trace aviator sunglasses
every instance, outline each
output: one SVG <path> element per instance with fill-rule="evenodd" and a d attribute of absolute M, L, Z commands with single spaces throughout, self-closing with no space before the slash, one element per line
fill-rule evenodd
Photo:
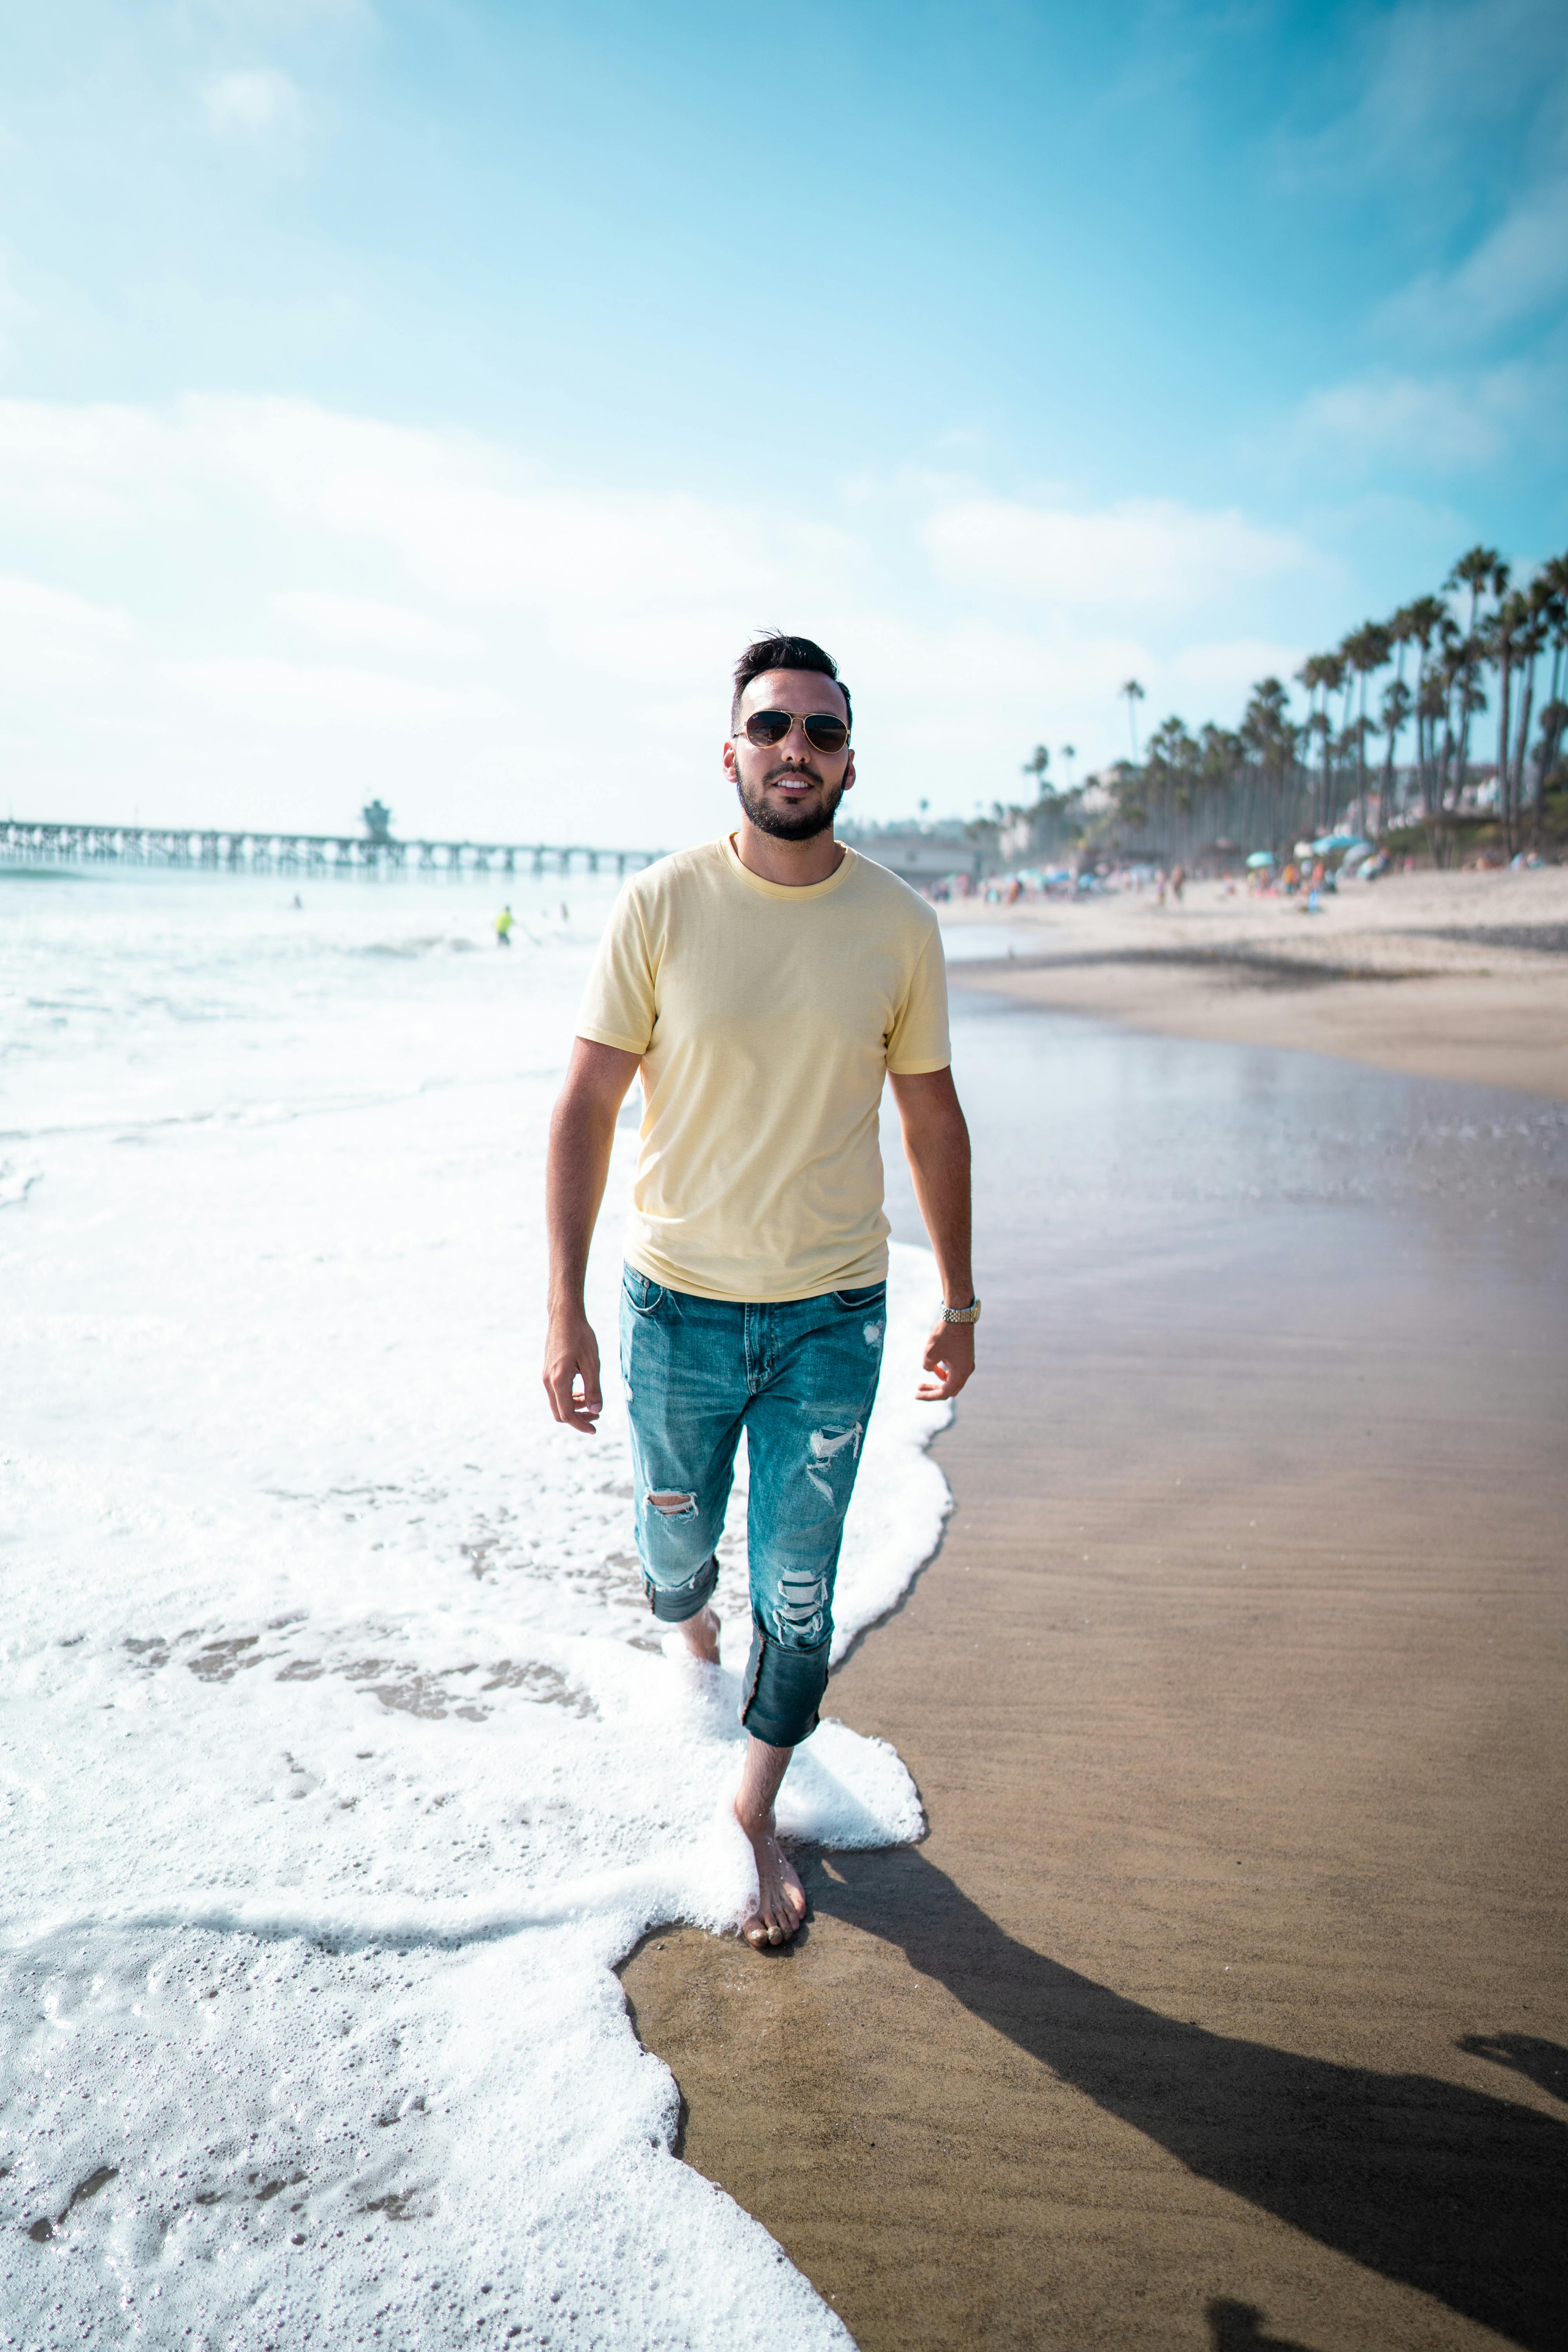
<path fill-rule="evenodd" d="M 848 740 L 849 728 L 845 719 L 827 714 L 807 716 L 774 709 L 752 713 L 743 723 L 743 730 L 749 742 L 755 748 L 775 748 L 786 740 L 798 719 L 809 744 L 821 753 L 841 751 Z"/>

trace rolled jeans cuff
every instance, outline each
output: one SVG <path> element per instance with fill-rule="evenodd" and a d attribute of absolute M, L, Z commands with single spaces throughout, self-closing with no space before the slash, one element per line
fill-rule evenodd
<path fill-rule="evenodd" d="M 753 1612 L 753 1637 L 742 1688 L 742 1724 L 755 1738 L 772 1747 L 791 1748 L 804 1741 L 817 1726 L 819 1705 L 826 1688 L 831 1637 L 812 1648 L 788 1648 L 769 1636 Z"/>
<path fill-rule="evenodd" d="M 719 1570 L 716 1555 L 711 1555 L 705 1564 L 685 1583 L 674 1586 L 658 1585 L 645 1571 L 644 1582 L 652 1612 L 658 1621 L 668 1623 L 684 1622 L 698 1614 L 710 1598 L 717 1585 Z"/>

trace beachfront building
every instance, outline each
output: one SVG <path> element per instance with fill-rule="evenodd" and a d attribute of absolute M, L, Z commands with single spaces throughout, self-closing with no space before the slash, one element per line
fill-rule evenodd
<path fill-rule="evenodd" d="M 931 824 L 900 824 L 860 825 L 842 824 L 837 826 L 838 836 L 920 891 L 963 876 L 972 887 L 981 881 L 987 865 L 983 845 L 970 839 L 963 824 L 952 820 Z"/>

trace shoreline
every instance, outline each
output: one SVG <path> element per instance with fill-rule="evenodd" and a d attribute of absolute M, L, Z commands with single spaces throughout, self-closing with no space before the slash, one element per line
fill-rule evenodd
<path fill-rule="evenodd" d="M 1184 905 L 1157 908 L 1151 895 L 1012 908 L 962 905 L 943 911 L 944 934 L 961 936 L 965 951 L 949 962 L 952 986 L 1101 1019 L 1149 1033 L 1318 1053 L 1419 1076 L 1462 1079 L 1568 1100 L 1568 872 L 1542 868 L 1522 874 L 1393 876 L 1373 885 L 1351 884 L 1315 918 L 1297 914 L 1291 903 L 1225 897 L 1219 883 L 1190 885 Z M 974 952 L 988 930 L 998 934 L 995 958 Z"/>
<path fill-rule="evenodd" d="M 974 996 L 958 1014 L 981 1181 L 977 1281 L 987 1304 L 983 1373 L 932 1449 L 955 1498 L 944 1541 L 909 1594 L 834 1676 L 828 1711 L 893 1745 L 919 1784 L 930 1830 L 917 1847 L 798 1855 L 812 1909 L 795 1946 L 765 1955 L 681 1927 L 652 1935 L 620 1971 L 637 2033 L 673 2069 L 682 2097 L 682 2155 L 768 2227 L 868 2352 L 1227 2351 L 1274 2341 L 1338 2352 L 1479 2352 L 1500 2339 L 1546 2352 L 1568 2326 L 1558 2246 L 1568 2020 L 1561 1973 L 1568 1783 L 1562 1685 L 1568 1255 L 1553 1208 L 1563 1149 L 1552 1118 L 1499 1125 L 1495 1098 L 1285 1056 L 1260 1067 L 1198 1041 L 1106 1038 L 1080 1024 L 1016 1018 Z M 1203 1139 L 1230 1107 L 1236 1160 L 1206 1191 Z M 1100 1180 L 1106 1138 L 1145 1188 L 1134 1209 Z M 1128 1118 L 1158 1143 L 1128 1158 Z M 1080 1157 L 1079 1192 L 1063 1202 L 1058 1180 Z M 1255 1180 L 1287 1167 L 1290 1196 Z M 1344 1190 L 1347 1149 L 1365 1183 Z"/>

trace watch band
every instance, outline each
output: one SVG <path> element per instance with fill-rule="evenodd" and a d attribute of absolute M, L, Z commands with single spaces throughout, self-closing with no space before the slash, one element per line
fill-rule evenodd
<path fill-rule="evenodd" d="M 942 1310 L 942 1319 L 948 1324 L 974 1325 L 980 1319 L 981 1303 L 976 1297 L 967 1307 L 954 1307 L 944 1304 Z"/>

